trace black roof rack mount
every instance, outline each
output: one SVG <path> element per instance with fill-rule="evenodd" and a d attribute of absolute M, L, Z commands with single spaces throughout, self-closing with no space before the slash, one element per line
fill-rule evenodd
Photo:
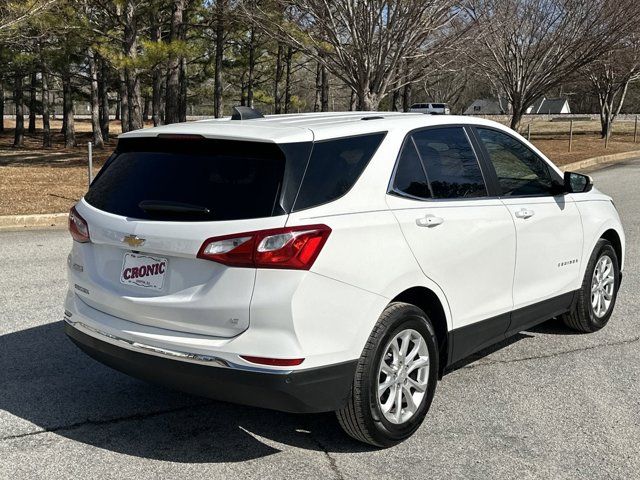
<path fill-rule="evenodd" d="M 260 118 L 264 118 L 261 112 L 253 108 L 245 106 L 233 106 L 233 114 L 230 120 L 246 120 Z"/>

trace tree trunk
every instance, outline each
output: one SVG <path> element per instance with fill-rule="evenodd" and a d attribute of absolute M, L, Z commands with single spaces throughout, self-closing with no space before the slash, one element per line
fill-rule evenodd
<path fill-rule="evenodd" d="M 256 48 L 255 41 L 255 29 L 252 25 L 250 28 L 249 37 L 248 65 L 247 95 L 247 104 L 250 108 L 254 106 L 254 80 L 255 62 L 256 64 L 255 55 Z"/>
<path fill-rule="evenodd" d="M 62 118 L 62 126 L 60 132 L 62 134 L 64 134 L 66 129 L 66 124 L 67 118 L 65 114 L 64 116 L 64 89 L 63 89 L 62 108 L 63 113 Z"/>
<path fill-rule="evenodd" d="M 15 120 L 16 125 L 14 135 L 14 140 L 13 147 L 22 147 L 24 144 L 24 121 L 23 88 L 23 78 L 21 73 L 16 72 L 14 76 L 14 99 L 16 119 Z"/>
<path fill-rule="evenodd" d="M 225 14 L 226 0 L 217 0 L 216 5 L 216 25 L 215 29 L 216 33 L 215 58 L 214 98 L 214 116 L 217 118 L 223 116 L 223 111 L 222 96 L 223 92 L 222 83 L 222 68 L 224 49 L 225 26 L 224 21 Z"/>
<path fill-rule="evenodd" d="M 4 85 L 2 81 L 0 81 L 0 133 L 4 133 L 4 109 L 5 105 L 4 90 Z"/>
<path fill-rule="evenodd" d="M 187 112 L 188 89 L 187 70 L 187 59 L 183 56 L 180 63 L 180 75 L 179 80 L 180 86 L 179 117 L 179 122 L 186 122 Z"/>
<path fill-rule="evenodd" d="M 282 80 L 283 72 L 282 58 L 284 53 L 284 47 L 282 43 L 278 41 L 278 48 L 276 58 L 276 70 L 274 84 L 274 113 L 280 114 L 282 109 L 281 101 L 280 84 Z"/>
<path fill-rule="evenodd" d="M 152 118 L 154 126 L 158 126 L 162 124 L 161 108 L 162 96 L 162 81 L 163 73 L 161 65 L 159 64 L 153 67 L 152 76 L 152 89 L 151 106 Z M 152 41 L 159 43 L 162 41 L 162 26 L 158 19 L 154 17 L 154 24 L 152 28 L 151 37 Z"/>
<path fill-rule="evenodd" d="M 65 147 L 69 148 L 77 145 L 75 136 L 74 115 L 74 111 L 72 93 L 72 85 L 70 68 L 68 64 L 63 73 L 62 79 L 63 85 L 63 98 L 64 132 Z"/>
<path fill-rule="evenodd" d="M 246 83 L 244 80 L 244 74 L 241 79 L 240 86 L 240 105 L 242 106 L 246 106 Z"/>
<path fill-rule="evenodd" d="M 321 112 L 329 112 L 329 85 L 328 72 L 326 67 L 323 64 L 321 67 Z"/>
<path fill-rule="evenodd" d="M 351 89 L 349 107 L 349 111 L 355 111 L 357 107 L 357 96 L 355 90 Z"/>
<path fill-rule="evenodd" d="M 100 101 L 100 127 L 103 139 L 105 142 L 109 140 L 109 124 L 110 122 L 109 107 L 108 86 L 109 68 L 105 59 L 101 57 L 98 57 L 100 66 L 98 81 L 99 85 Z"/>
<path fill-rule="evenodd" d="M 391 104 L 391 110 L 395 112 L 399 111 L 400 89 L 401 75 L 400 77 L 401 68 L 402 67 L 398 66 L 396 72 L 397 79 L 392 93 Z"/>
<path fill-rule="evenodd" d="M 28 134 L 35 134 L 36 130 L 36 113 L 37 107 L 36 105 L 37 101 L 36 96 L 37 80 L 37 76 L 35 71 L 31 72 L 30 87 L 29 113 Z"/>
<path fill-rule="evenodd" d="M 322 84 L 321 65 L 319 61 L 316 66 L 315 89 L 314 112 L 319 112 L 321 108 L 322 94 Z"/>
<path fill-rule="evenodd" d="M 137 37 L 138 33 L 137 24 L 136 8 L 133 0 L 127 0 L 125 7 L 124 46 L 124 54 L 131 62 L 133 66 L 125 67 L 125 76 L 128 99 L 129 120 L 128 125 L 130 130 L 135 130 L 143 128 L 141 91 L 139 73 L 136 65 L 138 44 Z"/>
<path fill-rule="evenodd" d="M 517 93 L 510 96 L 511 105 L 512 111 L 512 115 L 510 123 L 510 128 L 517 132 L 520 126 L 520 124 L 526 108 L 520 94 Z"/>
<path fill-rule="evenodd" d="M 97 68 L 96 55 L 92 48 L 88 48 L 88 55 L 89 70 L 90 82 L 90 92 L 92 136 L 94 147 L 100 149 L 104 148 L 104 142 L 100 122 L 100 106 L 99 97 L 98 74 Z"/>
<path fill-rule="evenodd" d="M 49 99 L 49 75 L 47 67 L 43 61 L 42 70 L 42 111 L 43 133 L 43 148 L 52 148 L 52 142 L 50 126 L 50 115 L 49 108 L 50 104 Z"/>
<path fill-rule="evenodd" d="M 605 113 L 601 113 L 600 117 L 601 125 L 601 139 L 605 139 L 606 137 L 610 135 L 611 124 L 609 116 Z"/>
<path fill-rule="evenodd" d="M 169 59 L 167 67 L 166 92 L 165 120 L 168 124 L 180 122 L 181 99 L 180 88 L 181 64 L 181 56 L 177 55 L 172 55 Z M 173 4 L 170 31 L 168 39 L 170 43 L 180 40 L 180 33 L 182 26 L 186 0 L 174 0 Z"/>
<path fill-rule="evenodd" d="M 143 99 L 143 106 L 144 104 L 142 116 L 143 118 L 143 122 L 147 122 L 149 118 L 149 113 L 151 110 L 151 98 L 147 96 L 144 96 Z"/>
<path fill-rule="evenodd" d="M 369 91 L 365 91 L 363 92 L 358 92 L 358 109 L 365 111 L 374 111 L 378 110 L 380 99 L 378 95 Z"/>
<path fill-rule="evenodd" d="M 402 108 L 404 112 L 408 112 L 412 103 L 411 101 L 412 93 L 412 87 L 411 83 L 407 83 L 404 87 L 403 89 L 402 102 Z"/>
<path fill-rule="evenodd" d="M 601 100 L 601 111 L 600 115 L 601 121 L 601 138 L 604 139 L 611 136 L 613 125 L 620 112 L 625 100 L 630 82 L 628 79 L 625 81 L 621 81 L 615 88 L 611 88 L 608 96 L 605 102 L 605 108 L 603 108 Z M 618 99 L 618 94 L 620 95 Z"/>
<path fill-rule="evenodd" d="M 119 85 L 117 97 L 116 102 L 116 106 L 114 118 L 117 121 L 121 120 L 121 116 L 122 104 L 120 89 L 120 79 L 119 81 Z"/>
<path fill-rule="evenodd" d="M 293 48 L 289 46 L 287 49 L 285 59 L 285 94 L 284 109 L 284 113 L 289 113 L 290 109 L 291 97 L 291 76 L 293 53 Z"/>
<path fill-rule="evenodd" d="M 120 92 L 120 111 L 121 129 L 122 133 L 128 132 L 130 123 L 129 120 L 129 100 L 124 71 L 120 70 L 119 76 L 120 76 L 119 82 Z"/>

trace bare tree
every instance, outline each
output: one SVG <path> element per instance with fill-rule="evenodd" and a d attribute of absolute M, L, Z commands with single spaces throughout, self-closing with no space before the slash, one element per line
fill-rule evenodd
<path fill-rule="evenodd" d="M 621 34 L 638 22 L 639 15 L 635 0 L 469 0 L 467 11 L 478 28 L 478 39 L 483 51 L 474 53 L 471 57 L 481 69 L 496 81 L 507 96 L 512 108 L 511 128 L 517 129 L 526 110 L 540 97 L 566 80 L 583 67 L 591 63 L 613 48 Z"/>
<path fill-rule="evenodd" d="M 259 8 L 250 11 L 245 4 L 245 13 L 268 33 L 323 64 L 329 72 L 342 81 L 356 93 L 358 108 L 365 110 L 376 110 L 381 100 L 393 89 L 403 87 L 397 84 L 399 74 L 398 65 L 409 59 L 414 67 L 409 76 L 403 74 L 403 83 L 409 83 L 422 74 L 419 67 L 429 60 L 455 37 L 452 33 L 454 21 L 461 10 L 454 8 L 454 0 L 408 0 L 397 2 L 382 0 L 359 1 L 355 0 L 277 0 L 277 14 Z"/>
<path fill-rule="evenodd" d="M 640 37 L 636 34 L 622 39 L 618 48 L 599 59 L 586 70 L 598 100 L 601 125 L 601 135 L 603 139 L 609 136 L 614 122 L 622 109 L 630 84 L 640 79 Z"/>
<path fill-rule="evenodd" d="M 455 65 L 448 68 L 437 69 L 425 76 L 422 80 L 421 85 L 427 99 L 436 102 L 446 103 L 450 106 L 453 113 L 462 110 L 460 103 L 461 98 L 468 86 L 470 75 L 470 70 L 460 65 Z"/>

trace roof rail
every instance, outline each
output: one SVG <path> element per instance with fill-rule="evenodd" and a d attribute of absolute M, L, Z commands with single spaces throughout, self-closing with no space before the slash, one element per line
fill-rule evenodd
<path fill-rule="evenodd" d="M 379 115 L 375 116 L 366 116 L 361 118 L 361 120 L 367 121 L 369 120 L 373 120 L 384 119 L 384 117 Z"/>
<path fill-rule="evenodd" d="M 246 120 L 260 118 L 264 118 L 261 112 L 253 108 L 245 106 L 233 106 L 233 114 L 230 120 Z"/>

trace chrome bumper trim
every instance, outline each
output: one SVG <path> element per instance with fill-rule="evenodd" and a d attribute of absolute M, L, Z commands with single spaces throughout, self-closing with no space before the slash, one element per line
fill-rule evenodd
<path fill-rule="evenodd" d="M 205 364 L 216 367 L 234 369 L 259 373 L 264 373 L 282 375 L 290 374 L 293 370 L 276 370 L 237 364 L 228 361 L 219 357 L 168 349 L 161 347 L 145 344 L 119 337 L 95 328 L 79 321 L 75 321 L 65 316 L 64 321 L 71 326 L 81 331 L 84 330 L 91 333 L 95 336 L 103 337 L 111 340 L 111 343 L 119 344 L 125 348 L 147 354 L 151 353 L 160 356 L 170 358 L 174 360 Z"/>

